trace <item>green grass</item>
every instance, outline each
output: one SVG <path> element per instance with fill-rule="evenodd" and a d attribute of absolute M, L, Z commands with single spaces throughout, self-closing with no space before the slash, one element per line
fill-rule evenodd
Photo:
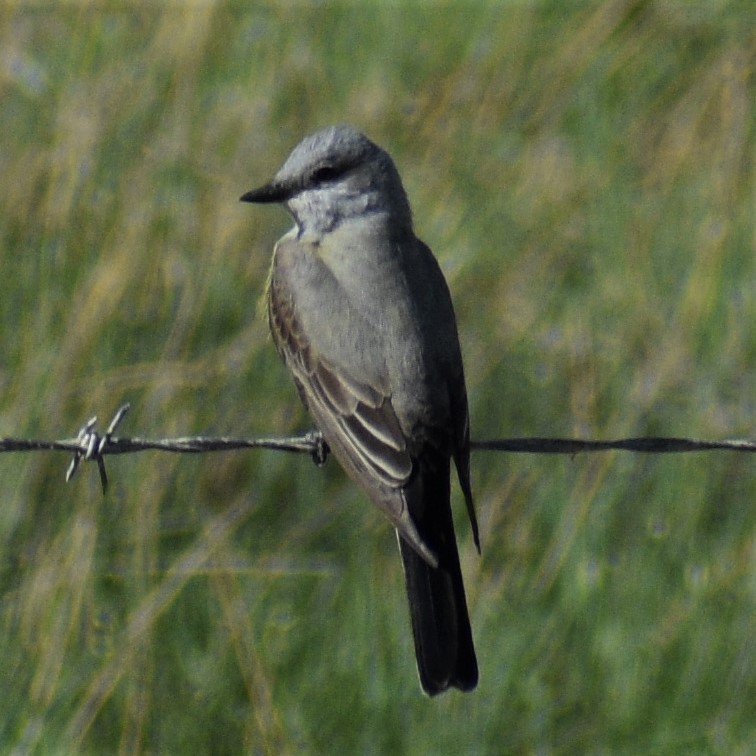
<path fill-rule="evenodd" d="M 404 176 L 420 235 L 438 253 L 457 306 L 475 437 L 677 435 L 711 438 L 753 437 L 756 414 L 756 266 L 754 251 L 753 15 L 748 2 L 660 2 L 535 2 L 369 7 L 295 3 L 248 11 L 239 4 L 172 6 L 65 5 L 57 10 L 10 4 L 0 10 L 3 204 L 0 210 L 0 436 L 63 438 L 95 412 L 104 420 L 125 400 L 133 405 L 121 433 L 153 437 L 190 434 L 283 435 L 310 427 L 258 310 L 272 245 L 290 223 L 280 210 L 242 206 L 238 195 L 268 178 L 303 135 L 331 122 L 353 122 L 391 152 Z M 27 753 L 751 753 L 756 747 L 756 468 L 752 455 L 719 452 L 658 457 L 616 453 L 565 458 L 477 453 L 472 465 L 484 552 L 478 559 L 458 505 L 461 552 L 481 670 L 477 692 L 424 699 L 416 678 L 400 564 L 389 526 L 332 462 L 320 471 L 308 459 L 269 452 L 239 452 L 208 456 L 135 455 L 108 460 L 111 490 L 103 499 L 93 466 L 64 485 L 65 458 L 55 454 L 0 455 L 0 750 Z"/>

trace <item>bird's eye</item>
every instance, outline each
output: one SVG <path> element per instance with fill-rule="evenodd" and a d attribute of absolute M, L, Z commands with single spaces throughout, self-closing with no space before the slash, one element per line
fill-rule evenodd
<path fill-rule="evenodd" d="M 315 170 L 312 175 L 312 179 L 313 183 L 323 183 L 332 180 L 338 176 L 339 172 L 334 166 L 328 165 L 323 165 Z"/>

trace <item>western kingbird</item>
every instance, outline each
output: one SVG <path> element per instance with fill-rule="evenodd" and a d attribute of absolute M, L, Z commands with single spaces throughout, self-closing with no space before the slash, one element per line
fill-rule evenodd
<path fill-rule="evenodd" d="M 432 696 L 453 686 L 466 691 L 476 687 L 478 672 L 450 506 L 450 458 L 454 459 L 478 551 L 479 538 L 470 485 L 468 403 L 455 317 L 449 291 L 439 266 L 430 249 L 415 236 L 409 203 L 396 167 L 388 154 L 351 126 L 334 126 L 310 135 L 298 144 L 271 182 L 240 197 L 244 202 L 285 204 L 296 225 L 276 243 L 267 291 L 268 321 L 276 347 L 291 372 L 301 398 L 340 464 L 396 527 L 403 562 L 419 676 L 425 692 Z"/>

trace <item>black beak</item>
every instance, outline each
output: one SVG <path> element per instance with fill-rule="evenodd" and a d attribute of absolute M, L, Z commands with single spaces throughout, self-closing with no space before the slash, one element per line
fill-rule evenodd
<path fill-rule="evenodd" d="M 285 185 L 272 182 L 243 194 L 239 201 L 253 203 L 279 203 L 284 202 L 292 196 L 291 188 Z"/>

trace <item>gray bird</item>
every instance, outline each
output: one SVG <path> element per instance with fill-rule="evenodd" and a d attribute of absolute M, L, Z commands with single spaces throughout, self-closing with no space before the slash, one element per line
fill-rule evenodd
<path fill-rule="evenodd" d="M 275 244 L 267 294 L 269 324 L 276 347 L 292 374 L 302 400 L 342 467 L 391 521 L 397 531 L 404 569 L 419 676 L 423 689 L 432 696 L 453 686 L 466 691 L 476 687 L 478 672 L 450 506 L 450 460 L 453 456 L 478 551 L 479 541 L 469 474 L 469 417 L 464 376 L 453 305 L 444 277 L 430 249 L 414 235 L 410 206 L 398 172 L 390 156 L 351 126 L 328 127 L 303 139 L 270 182 L 241 196 L 243 202 L 285 204 L 296 225 Z"/>

